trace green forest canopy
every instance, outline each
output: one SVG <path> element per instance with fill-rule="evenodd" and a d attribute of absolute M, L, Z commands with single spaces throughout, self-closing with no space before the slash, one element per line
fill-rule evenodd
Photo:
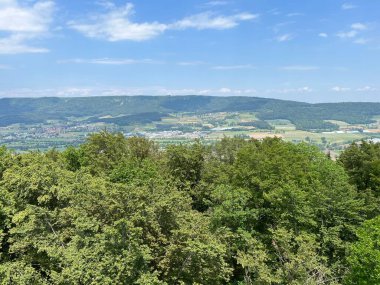
<path fill-rule="evenodd" d="M 141 138 L 126 138 L 120 134 L 112 134 L 104 131 L 90 136 L 86 142 L 78 148 L 70 147 L 64 151 L 33 152 L 22 154 L 13 153 L 4 148 L 0 148 L 0 284 L 301 284 L 380 284 L 380 230 L 379 207 L 380 183 L 380 145 L 371 143 L 354 144 L 345 151 L 336 163 L 310 145 L 288 143 L 276 138 L 267 138 L 262 141 L 227 138 L 209 147 L 197 141 L 190 145 L 172 145 L 161 151 L 154 142 Z"/>

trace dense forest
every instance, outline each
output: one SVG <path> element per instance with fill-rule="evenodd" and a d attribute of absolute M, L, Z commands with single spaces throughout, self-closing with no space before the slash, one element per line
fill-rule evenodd
<path fill-rule="evenodd" d="M 0 148 L 0 284 L 216 284 L 380 284 L 380 145 L 366 142 L 351 145 L 336 162 L 310 145 L 287 143 L 278 138 L 268 138 L 261 141 L 227 138 L 209 147 L 198 141 L 187 145 L 172 145 L 162 149 L 153 142 L 142 138 L 126 138 L 121 134 L 112 134 L 105 131 L 90 136 L 86 142 L 78 148 L 70 147 L 62 152 L 51 150 L 47 152 L 14 153 L 4 148 Z"/>
<path fill-rule="evenodd" d="M 68 118 L 89 117 L 88 122 L 105 122 L 124 126 L 139 123 L 148 123 L 161 120 L 161 118 L 171 113 L 187 112 L 201 114 L 219 112 L 255 112 L 260 120 L 264 121 L 268 120 L 285 119 L 290 121 L 300 130 L 329 131 L 338 129 L 337 125 L 325 121 L 334 120 L 342 121 L 352 124 L 367 124 L 373 122 L 372 117 L 380 114 L 380 103 L 343 103 L 317 104 L 253 97 L 239 97 L 191 96 L 124 96 L 61 98 L 6 98 L 0 99 L 0 126 L 7 126 L 13 124 L 45 123 L 49 120 L 67 120 Z M 113 118 L 103 118 L 109 115 Z"/>

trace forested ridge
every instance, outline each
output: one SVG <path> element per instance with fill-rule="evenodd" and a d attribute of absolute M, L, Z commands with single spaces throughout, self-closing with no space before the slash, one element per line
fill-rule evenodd
<path fill-rule="evenodd" d="M 50 120 L 68 120 L 69 118 L 88 117 L 88 122 L 99 122 L 112 123 L 120 125 L 129 125 L 137 123 L 147 123 L 159 120 L 170 113 L 190 112 L 199 114 L 221 112 L 255 112 L 260 120 L 268 120 L 285 119 L 290 121 L 300 130 L 337 130 L 338 126 L 325 120 L 335 120 L 342 121 L 352 124 L 367 124 L 373 122 L 373 117 L 380 114 L 380 103 L 360 103 L 360 102 L 312 104 L 300 102 L 254 97 L 226 97 L 190 95 L 186 96 L 120 96 L 60 98 L 56 97 L 34 98 L 0 98 L 0 126 L 8 126 L 12 124 L 31 124 L 44 123 Z M 109 115 L 113 118 L 103 118 Z"/>
<path fill-rule="evenodd" d="M 186 145 L 172 145 L 163 150 L 155 143 L 143 138 L 126 138 L 121 134 L 112 134 L 105 131 L 90 136 L 79 148 L 70 147 L 62 152 L 51 150 L 47 152 L 14 153 L 3 147 L 0 151 L 0 284 L 249 284 L 380 284 L 380 218 L 379 214 L 380 178 L 380 145 L 366 142 L 351 145 L 336 162 L 310 145 L 287 143 L 278 138 L 267 138 L 261 141 L 226 138 L 213 145 L 204 145 L 199 141 Z"/>

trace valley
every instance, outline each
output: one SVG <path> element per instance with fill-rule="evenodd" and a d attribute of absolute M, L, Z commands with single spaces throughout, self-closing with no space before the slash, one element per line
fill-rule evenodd
<path fill-rule="evenodd" d="M 71 116 L 52 119 L 47 115 L 42 121 L 29 123 L 27 121 L 19 122 L 0 127 L 0 143 L 15 151 L 46 150 L 51 148 L 64 149 L 68 146 L 76 146 L 84 142 L 88 135 L 105 129 L 112 132 L 121 132 L 127 137 L 136 136 L 145 137 L 158 142 L 161 147 L 171 144 L 186 144 L 198 139 L 207 144 L 216 142 L 225 137 L 239 137 L 247 139 L 262 139 L 266 137 L 279 137 L 286 141 L 296 143 L 305 142 L 316 146 L 323 151 L 328 151 L 338 154 L 348 145 L 354 142 L 362 140 L 372 140 L 380 139 L 380 115 L 372 116 L 363 123 L 351 123 L 335 120 L 322 120 L 322 122 L 336 126 L 334 129 L 300 129 L 295 122 L 288 119 L 260 119 L 260 111 L 253 112 L 245 111 L 222 111 L 216 110 L 212 112 L 189 110 L 185 112 L 157 112 L 130 114 L 123 114 L 121 110 L 117 112 L 111 112 L 104 114 L 100 107 L 89 116 Z"/>

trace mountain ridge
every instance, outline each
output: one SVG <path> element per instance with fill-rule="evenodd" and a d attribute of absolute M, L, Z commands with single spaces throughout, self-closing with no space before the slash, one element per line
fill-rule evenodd
<path fill-rule="evenodd" d="M 162 96 L 137 96 L 107 96 L 85 97 L 51 97 L 29 98 L 0 98 L 0 125 L 5 126 L 13 124 L 43 123 L 49 120 L 66 120 L 71 117 L 82 117 L 123 116 L 154 113 L 160 113 L 164 114 L 185 112 L 190 113 L 241 112 L 255 112 L 260 120 L 268 120 L 285 119 L 291 121 L 299 129 L 335 129 L 333 124 L 325 120 L 335 120 L 358 124 L 367 124 L 373 122 L 372 117 L 380 114 L 380 103 L 358 102 L 326 103 L 311 103 L 267 98 L 238 96 L 234 97 L 208 96 L 197 95 L 175 96 L 170 95 Z"/>

